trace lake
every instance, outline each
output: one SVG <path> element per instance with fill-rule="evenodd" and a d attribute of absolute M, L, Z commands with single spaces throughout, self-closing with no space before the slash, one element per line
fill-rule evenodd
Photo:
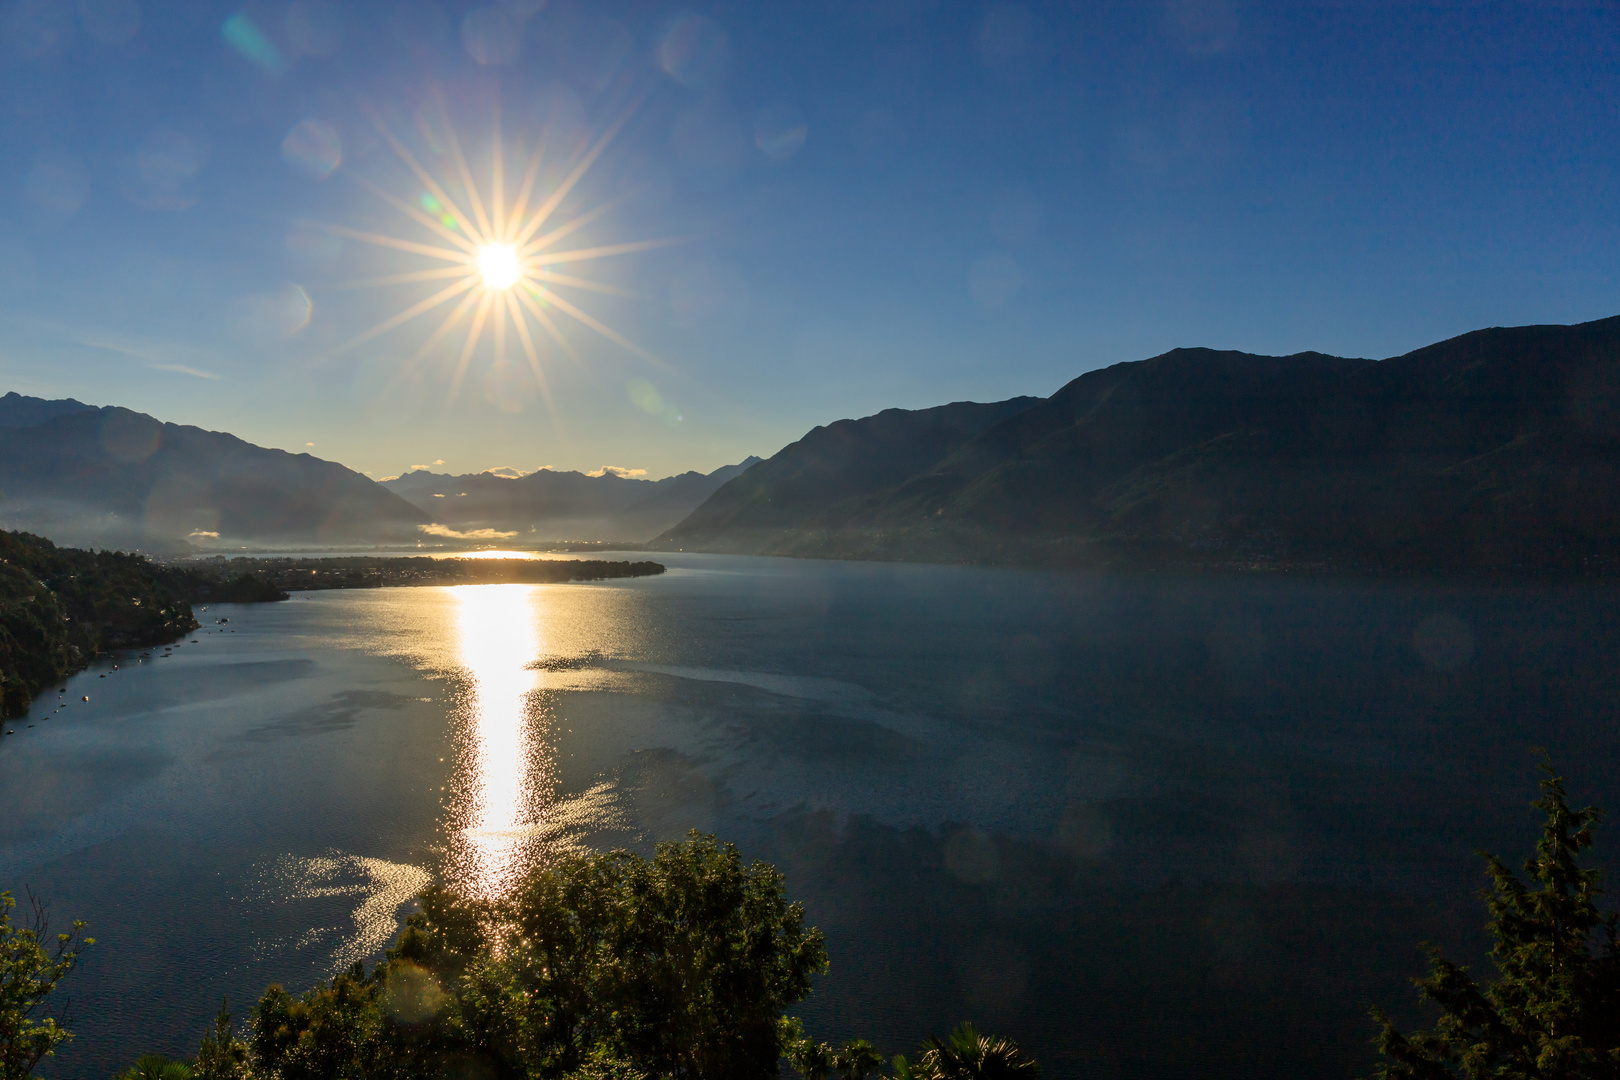
<path fill-rule="evenodd" d="M 1569 777 L 1572 800 L 1620 808 L 1620 594 L 1610 587 L 1469 587 L 1299 578 L 1130 576 L 669 554 L 663 576 L 619 582 L 319 592 L 276 604 L 200 609 L 201 630 L 173 650 L 115 656 L 43 697 L 0 746 L 0 888 L 32 887 L 60 922 L 83 917 L 99 941 L 67 983 L 78 1037 L 47 1075 L 102 1080 L 146 1051 L 189 1055 L 224 997 L 240 1019 L 271 980 L 299 990 L 357 960 L 374 961 L 431 877 L 483 895 L 498 895 L 528 868 L 569 850 L 651 845 L 701 828 L 777 865 L 827 939 L 833 967 L 798 1013 L 826 1041 L 865 1036 L 895 1054 L 964 1018 L 1015 1038 L 1056 1077 L 1353 1077 L 1371 1070 L 1369 1006 L 1420 1019 L 1407 978 L 1421 972 L 1426 939 L 1475 964 L 1483 960 L 1480 848 L 1521 861 L 1537 833 L 1534 747 L 1545 747 Z M 1616 866 L 1607 829 L 1597 859 Z"/>

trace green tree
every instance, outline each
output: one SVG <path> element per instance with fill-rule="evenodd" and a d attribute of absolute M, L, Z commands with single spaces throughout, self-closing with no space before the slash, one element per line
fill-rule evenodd
<path fill-rule="evenodd" d="M 355 967 L 296 999 L 276 984 L 269 987 L 254 1010 L 250 1047 L 253 1059 L 281 1080 L 333 1080 L 386 1074 L 372 1067 L 379 1048 L 382 1019 L 377 1008 L 374 981 L 366 979 L 359 963 Z"/>
<path fill-rule="evenodd" d="M 1609 1080 L 1620 1077 L 1620 962 L 1615 915 L 1603 916 L 1598 909 L 1599 871 L 1579 866 L 1578 855 L 1591 845 L 1601 811 L 1594 808 L 1574 810 L 1568 805 L 1563 780 L 1544 762 L 1543 797 L 1532 805 L 1547 817 L 1534 857 L 1526 861 L 1527 886 L 1496 856 L 1486 856 L 1490 885 L 1485 893 L 1494 943 L 1490 954 L 1500 977 L 1484 988 L 1465 970 L 1431 948 L 1429 976 L 1414 981 L 1423 997 L 1441 1008 L 1442 1016 L 1434 1029 L 1403 1036 L 1381 1011 L 1373 1011 L 1382 1028 L 1376 1043 L 1385 1060 L 1377 1075 L 1384 1080 L 1438 1080 L 1498 1078 L 1517 1080 Z"/>
<path fill-rule="evenodd" d="M 834 1066 L 834 1056 L 832 1048 L 827 1044 L 808 1037 L 802 1037 L 788 1047 L 787 1056 L 790 1062 L 805 1080 L 826 1080 Z"/>
<path fill-rule="evenodd" d="M 914 1064 L 902 1056 L 895 1057 L 894 1069 L 897 1080 L 1030 1080 L 1039 1080 L 1039 1066 L 1035 1060 L 1028 1057 L 1009 1039 L 979 1034 L 970 1023 L 963 1022 L 946 1039 L 931 1036 Z"/>
<path fill-rule="evenodd" d="M 12 914 L 18 904 L 10 892 L 0 892 L 0 1080 L 21 1080 L 31 1075 L 34 1068 L 72 1035 L 53 1017 L 36 1018 L 50 994 L 75 965 L 81 948 L 94 944 L 94 939 L 82 937 L 83 921 L 72 922 L 70 932 L 51 936 L 45 906 L 31 897 L 32 918 L 26 923 L 15 923 Z"/>
<path fill-rule="evenodd" d="M 883 1063 L 883 1057 L 869 1041 L 862 1039 L 855 1039 L 845 1043 L 833 1057 L 833 1066 L 837 1069 L 841 1080 L 864 1080 Z"/>
<path fill-rule="evenodd" d="M 544 1078 L 649 1076 L 717 1080 L 775 1077 L 787 1032 L 783 1011 L 808 993 L 811 977 L 827 966 L 821 932 L 805 927 L 803 909 L 786 901 L 782 877 L 765 863 L 743 864 L 736 849 L 694 832 L 686 842 L 661 844 L 651 861 L 623 851 L 569 858 L 532 876 L 509 902 L 493 903 L 460 898 L 443 889 L 429 889 L 384 962 L 368 976 L 360 966 L 298 997 L 271 986 L 255 1009 L 247 1054 L 251 1065 L 279 1080 L 410 1077 L 468 1073 Z"/>
<path fill-rule="evenodd" d="M 191 1066 L 181 1061 L 172 1060 L 160 1055 L 143 1055 L 131 1068 L 129 1068 L 117 1080 L 193 1080 L 194 1072 Z"/>
<path fill-rule="evenodd" d="M 567 1076 L 566 1080 L 649 1080 L 648 1074 L 623 1058 L 599 1048 L 591 1053 L 581 1065 Z"/>
<path fill-rule="evenodd" d="M 248 1063 L 249 1047 L 235 1035 L 227 1003 L 223 1002 L 216 1018 L 214 1028 L 204 1035 L 194 1063 L 194 1072 L 197 1080 L 249 1080 L 251 1073 Z"/>
<path fill-rule="evenodd" d="M 539 1019 L 530 1017 L 530 1030 L 570 1068 L 577 1064 L 577 1047 L 607 1045 L 655 1075 L 718 1077 L 773 1076 L 783 1050 L 780 1021 L 786 1008 L 809 993 L 811 977 L 827 966 L 821 932 L 805 927 L 803 907 L 786 901 L 782 876 L 765 862 L 744 865 L 735 847 L 694 832 L 685 842 L 660 844 L 652 861 L 623 851 L 576 858 L 532 878 L 508 907 L 515 938 L 505 943 L 529 1000 L 544 1003 Z"/>

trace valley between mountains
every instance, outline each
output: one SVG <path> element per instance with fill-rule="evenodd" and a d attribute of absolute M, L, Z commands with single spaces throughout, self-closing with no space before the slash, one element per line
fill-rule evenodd
<path fill-rule="evenodd" d="M 1478 575 L 1543 574 L 1605 576 L 1620 565 L 1620 317 L 1576 325 L 1483 329 L 1383 361 L 1305 353 L 1281 357 L 1193 348 L 1086 372 L 1051 395 L 886 412 L 818 427 L 770 457 L 656 480 L 543 469 L 526 475 L 410 473 L 379 483 L 340 465 L 116 408 L 7 395 L 0 399 L 0 524 L 91 546 L 184 550 L 251 544 L 552 544 L 569 541 L 678 550 L 813 557 L 1194 570 L 1279 569 Z"/>

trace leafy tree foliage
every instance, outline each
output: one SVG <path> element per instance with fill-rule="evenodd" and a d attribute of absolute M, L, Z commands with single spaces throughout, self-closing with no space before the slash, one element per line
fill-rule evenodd
<path fill-rule="evenodd" d="M 236 1036 L 226 1002 L 222 1002 L 220 1011 L 217 1015 L 214 1028 L 204 1034 L 194 1065 L 195 1080 L 250 1080 L 251 1074 L 248 1057 L 248 1046 Z"/>
<path fill-rule="evenodd" d="M 118 1080 L 193 1080 L 195 1074 L 193 1068 L 184 1062 L 172 1060 L 160 1055 L 142 1055 L 131 1068 L 119 1076 Z"/>
<path fill-rule="evenodd" d="M 969 1023 L 963 1022 L 947 1038 L 931 1037 L 914 1064 L 901 1055 L 894 1059 L 895 1080 L 1039 1080 L 1039 1066 L 1035 1060 L 1024 1055 L 1014 1042 L 1005 1038 L 982 1035 Z"/>
<path fill-rule="evenodd" d="M 36 1018 L 47 998 L 74 966 L 82 947 L 95 944 L 93 939 L 83 937 L 84 922 L 74 922 L 69 932 L 51 935 L 44 905 L 32 900 L 32 918 L 25 923 L 14 922 L 12 913 L 18 905 L 10 892 L 0 892 L 0 1080 L 22 1080 L 72 1034 L 53 1017 Z"/>
<path fill-rule="evenodd" d="M 826 1080 L 834 1066 L 834 1052 L 828 1044 L 806 1037 L 802 1037 L 790 1044 L 786 1055 L 791 1063 L 805 1080 Z"/>
<path fill-rule="evenodd" d="M 783 1055 L 809 1080 L 863 1080 L 879 1074 L 883 1059 L 869 1041 L 852 1039 L 837 1050 L 804 1036 L 801 1023 L 783 1015 L 828 964 L 822 934 L 805 926 L 802 908 L 785 900 L 783 878 L 766 863 L 744 865 L 736 848 L 694 831 L 685 842 L 661 844 L 651 861 L 624 851 L 572 857 L 534 875 L 509 899 L 490 903 L 430 887 L 382 963 L 368 974 L 360 963 L 300 996 L 271 985 L 256 1005 L 244 1039 L 236 1036 L 224 1005 L 189 1068 L 159 1057 L 144 1058 L 118 1080 L 408 1080 L 448 1077 L 524 1080 L 760 1080 L 777 1077 Z M 948 1040 L 931 1039 L 915 1065 L 896 1057 L 895 1080 L 1038 1079 L 1038 1068 L 1009 1041 L 981 1036 L 965 1023 Z"/>
<path fill-rule="evenodd" d="M 856 1039 L 845 1043 L 833 1057 L 833 1064 L 842 1080 L 864 1080 L 883 1064 L 884 1058 L 871 1043 L 863 1039 Z"/>
<path fill-rule="evenodd" d="M 1524 863 L 1529 885 L 1521 881 L 1499 858 L 1487 855 L 1489 928 L 1495 942 L 1490 953 L 1499 977 L 1487 987 L 1433 949 L 1429 976 L 1415 981 L 1423 997 L 1441 1008 L 1442 1017 L 1434 1029 L 1403 1036 L 1380 1011 L 1373 1014 L 1383 1026 L 1377 1044 L 1386 1061 L 1377 1074 L 1383 1080 L 1592 1080 L 1620 1078 L 1620 949 L 1617 945 L 1617 918 L 1598 911 L 1599 871 L 1579 866 L 1578 855 L 1591 844 L 1601 812 L 1594 808 L 1575 810 L 1568 805 L 1563 780 L 1544 764 L 1543 797 L 1533 804 L 1547 816 L 1535 856 Z"/>
<path fill-rule="evenodd" d="M 783 1050 L 783 1010 L 809 993 L 811 977 L 827 966 L 821 932 L 805 927 L 802 908 L 785 900 L 782 877 L 766 863 L 744 866 L 735 847 L 695 833 L 686 842 L 661 844 L 652 861 L 623 851 L 572 858 L 534 876 L 510 901 L 494 903 L 463 899 L 443 889 L 430 889 L 383 963 L 368 975 L 360 965 L 298 998 L 271 986 L 255 1008 L 246 1058 L 252 1069 L 276 1080 L 407 1077 L 456 1074 L 632 1080 L 642 1076 L 720 1080 L 774 1076 Z"/>

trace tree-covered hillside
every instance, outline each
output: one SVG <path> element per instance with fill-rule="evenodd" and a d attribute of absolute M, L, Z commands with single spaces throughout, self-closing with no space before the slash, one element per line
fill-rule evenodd
<path fill-rule="evenodd" d="M 0 718 L 21 714 L 38 691 L 85 666 L 98 653 L 109 649 L 145 646 L 173 640 L 198 626 L 185 595 L 188 578 L 153 564 L 143 556 L 57 547 L 48 540 L 25 533 L 0 531 Z"/>
<path fill-rule="evenodd" d="M 948 440 L 921 424 L 932 412 L 889 412 L 816 430 L 728 484 L 648 548 L 827 557 L 1201 569 L 1275 568 L 1471 575 L 1616 576 L 1620 569 L 1620 317 L 1577 325 L 1485 329 L 1379 362 L 1306 353 L 1280 357 L 1189 348 L 1085 373 L 1048 398 Z"/>

